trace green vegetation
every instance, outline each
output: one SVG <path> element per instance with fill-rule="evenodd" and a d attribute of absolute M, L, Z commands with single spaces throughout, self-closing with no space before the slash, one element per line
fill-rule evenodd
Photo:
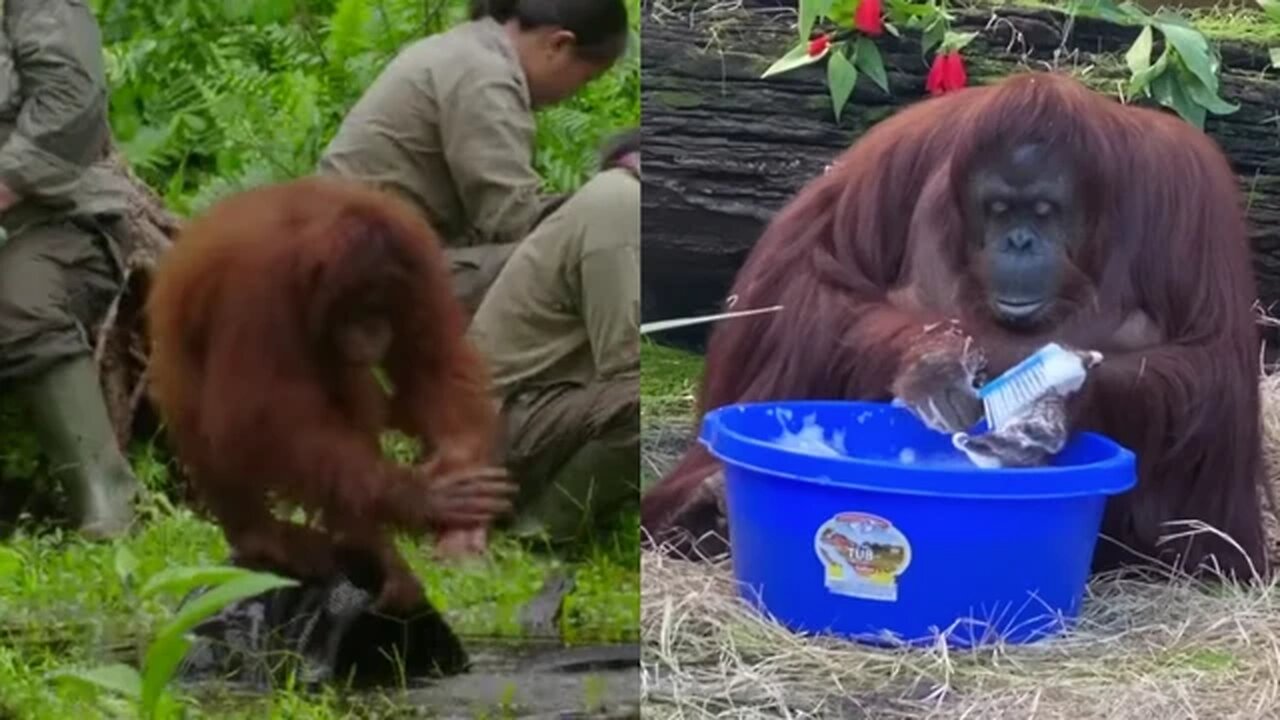
<path fill-rule="evenodd" d="M 180 214 L 196 213 L 227 192 L 308 173 L 346 111 L 399 47 L 464 18 L 465 0 L 235 0 L 96 0 L 92 5 L 104 28 L 112 89 L 111 115 L 115 136 L 137 172 Z M 0 718 L 134 717 L 126 704 L 107 702 L 93 687 L 52 678 L 56 674 L 123 662 L 135 665 L 173 617 L 174 593 L 140 596 L 140 588 L 158 573 L 178 567 L 210 567 L 226 562 L 226 548 L 219 530 L 184 506 L 162 446 L 144 437 L 130 450 L 133 464 L 153 495 L 143 509 L 143 527 L 129 539 L 94 545 L 27 519 L 0 546 Z M 567 641 L 596 642 L 634 638 L 638 624 L 638 524 L 633 516 L 591 544 L 557 557 L 500 536 L 488 557 L 451 568 L 433 564 L 426 546 L 404 545 L 431 598 L 463 635 L 518 636 L 518 609 L 537 593 L 548 570 L 569 563 L 576 569 L 576 589 L 567 600 L 561 629 Z M 571 190 L 583 181 L 593 166 L 599 141 L 612 131 L 640 123 L 638 46 L 630 57 L 567 103 L 539 112 L 537 168 L 551 190 Z M 287 689 L 258 698 L 174 695 L 191 717 L 308 718 L 383 716 L 397 707 L 395 697 L 350 696 L 338 690 L 310 694 Z M 8 517 L 29 493 L 41 509 L 57 498 L 43 480 L 42 458 L 13 401 L 0 395 L 0 512 Z M 639 0 L 629 0 L 635 24 L 638 29 Z M 406 450 L 394 442 L 390 450 L 398 457 Z"/>
<path fill-rule="evenodd" d="M 352 104 L 400 48 L 431 32 L 441 31 L 465 17 L 465 0 L 238 0 L 234 2 L 203 2 L 199 0 L 97 0 L 94 4 L 104 28 L 112 89 L 111 114 L 113 130 L 135 170 L 179 213 L 195 212 L 230 190 L 310 173 L 319 155 Z M 633 42 L 633 55 L 571 100 L 539 112 L 537 167 L 551 189 L 568 190 L 582 182 L 592 166 L 600 139 L 612 131 L 640 123 L 638 44 Z M 638 34 L 639 0 L 632 0 L 634 32 Z"/>
<path fill-rule="evenodd" d="M 646 422 L 689 418 L 694 410 L 696 393 L 702 370 L 702 360 L 701 356 L 646 340 L 642 346 L 642 362 L 643 372 L 641 386 L 642 416 Z"/>
<path fill-rule="evenodd" d="M 1189 19 L 1205 36 L 1215 41 L 1228 40 L 1266 44 L 1280 42 L 1280 24 L 1260 12 L 1270 0 L 1264 0 L 1256 5 L 1249 3 L 1225 3 L 1211 7 L 1182 7 L 1176 3 L 1166 3 Z M 1061 11 L 1079 3 L 1065 3 L 1060 0 L 1004 0 L 1001 4 L 1011 6 Z M 1150 3 L 1138 3 L 1150 9 Z"/>

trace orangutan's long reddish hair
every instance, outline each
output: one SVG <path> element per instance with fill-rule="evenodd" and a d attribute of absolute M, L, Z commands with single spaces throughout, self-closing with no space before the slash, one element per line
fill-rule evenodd
<path fill-rule="evenodd" d="M 270 516 L 270 501 L 287 500 L 321 513 L 329 530 L 373 545 L 383 523 L 420 531 L 413 512 L 424 496 L 421 474 L 383 459 L 378 434 L 387 422 L 424 442 L 426 450 L 448 452 L 451 466 L 491 464 L 498 423 L 483 360 L 464 338 L 465 318 L 453 295 L 443 255 L 431 230 L 406 204 L 384 194 L 339 181 L 309 178 L 235 194 L 189 224 L 161 264 L 147 304 L 152 349 L 151 393 L 180 459 L 190 468 L 194 484 L 236 546 L 302 572 L 331 570 L 327 562 L 299 555 L 323 554 L 318 536 L 276 525 Z M 374 297 L 392 309 L 393 339 L 384 365 L 395 391 L 389 400 L 368 367 L 347 365 L 335 352 L 331 337 L 343 314 Z"/>
<path fill-rule="evenodd" d="M 926 323 L 958 315 L 1001 361 L 998 373 L 1016 359 L 1012 337 L 984 325 L 986 313 L 969 303 L 955 309 L 975 271 L 967 266 L 961 194 L 975 164 L 997 149 L 1037 142 L 1068 150 L 1087 192 L 1085 236 L 1074 263 L 1090 284 L 1074 318 L 1065 319 L 1050 336 L 1088 344 L 1087 320 L 1111 323 L 1137 309 L 1153 319 L 1165 343 L 1139 352 L 1109 356 L 1087 387 L 1077 426 L 1098 430 L 1135 449 L 1141 459 L 1139 487 L 1109 504 L 1104 533 L 1142 553 L 1173 559 L 1157 538 L 1175 530 L 1160 523 L 1181 518 L 1200 519 L 1233 536 L 1249 557 L 1212 538 L 1171 544 L 1189 569 L 1214 552 L 1220 565 L 1243 576 L 1267 568 L 1257 485 L 1262 470 L 1258 388 L 1259 342 L 1252 307 L 1256 297 L 1242 204 L 1235 177 L 1219 148 L 1205 135 L 1168 113 L 1118 104 L 1065 77 L 1037 72 L 921 102 L 878 124 L 774 217 L 736 277 L 737 308 L 784 306 L 778 313 L 725 321 L 712 333 L 700 396 L 700 412 L 730 403 L 776 399 L 835 398 L 886 400 L 901 357 Z M 680 524 L 704 477 L 717 468 L 714 459 L 697 445 L 643 500 L 643 525 L 656 536 Z M 1115 551 L 1104 541 L 1099 548 L 1098 568 L 1114 565 Z"/>

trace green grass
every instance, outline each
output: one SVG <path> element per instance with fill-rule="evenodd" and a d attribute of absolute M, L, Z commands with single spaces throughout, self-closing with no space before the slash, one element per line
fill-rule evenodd
<path fill-rule="evenodd" d="M 647 422 L 678 418 L 688 418 L 694 410 L 696 393 L 701 376 L 703 363 L 701 356 L 646 340 L 643 342 L 641 351 L 642 367 L 641 394 L 642 418 Z"/>
<path fill-rule="evenodd" d="M 1242 7 L 1226 6 L 1199 8 L 1176 8 L 1176 2 L 1167 3 L 1189 19 L 1210 40 L 1230 40 L 1268 45 L 1280 44 L 1280 23 L 1270 19 L 1259 11 L 1255 4 L 1247 3 Z M 1005 0 L 994 4 L 1037 9 L 1063 11 L 1070 4 L 1052 0 Z"/>
<path fill-rule="evenodd" d="M 685 424 L 693 420 L 697 390 L 704 362 L 700 356 L 653 342 L 646 338 L 641 347 L 642 374 L 641 383 L 641 406 L 642 426 L 649 429 L 670 424 Z M 655 458 L 650 455 L 642 458 L 642 492 L 651 487 L 659 478 L 659 466 L 654 464 Z"/>
<path fill-rule="evenodd" d="M 0 684 L 0 717 L 52 719 L 81 716 L 90 697 L 75 685 L 49 683 L 50 672 L 120 661 L 132 662 L 176 604 L 178 597 L 141 602 L 134 592 L 147 577 L 167 567 L 221 565 L 227 553 L 220 531 L 185 508 L 152 507 L 148 521 L 134 536 L 110 543 L 92 544 L 58 532 L 18 533 L 0 548 Z M 638 537 L 634 517 L 618 523 L 620 529 L 581 549 L 571 561 L 532 551 L 500 535 L 488 556 L 450 568 L 430 561 L 430 547 L 404 542 L 402 546 L 425 585 L 430 600 L 442 610 L 459 634 L 519 638 L 518 609 L 537 593 L 548 569 L 569 563 L 576 568 L 576 588 L 566 601 L 561 633 L 568 642 L 635 641 L 638 625 Z M 279 691 L 253 706 L 251 716 L 324 718 L 348 701 L 339 694 L 306 695 Z M 196 706 L 196 717 L 227 717 L 229 699 Z M 122 547 L 138 562 L 130 573 L 117 566 L 117 554 Z"/>

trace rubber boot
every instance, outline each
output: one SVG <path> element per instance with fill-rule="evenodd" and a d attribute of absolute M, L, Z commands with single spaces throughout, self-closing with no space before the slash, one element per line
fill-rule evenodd
<path fill-rule="evenodd" d="M 527 537 L 544 534 L 551 543 L 557 545 L 575 541 L 591 530 L 597 522 L 604 519 L 627 502 L 638 497 L 638 460 L 635 447 L 612 445 L 597 441 L 587 443 L 556 471 L 551 481 L 519 513 L 512 530 L 516 536 Z"/>
<path fill-rule="evenodd" d="M 85 356 L 61 362 L 42 374 L 19 383 L 19 391 L 30 413 L 43 448 L 50 459 L 50 476 L 62 485 L 72 503 L 73 516 L 82 535 L 93 540 L 107 539 L 123 534 L 133 520 L 133 501 L 139 489 L 138 481 L 120 450 L 106 408 L 96 368 L 91 357 Z"/>

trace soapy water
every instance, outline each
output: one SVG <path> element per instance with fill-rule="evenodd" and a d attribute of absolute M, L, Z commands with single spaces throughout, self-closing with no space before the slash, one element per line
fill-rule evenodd
<path fill-rule="evenodd" d="M 785 449 L 802 454 L 831 458 L 852 457 L 848 451 L 845 442 L 846 433 L 843 429 L 834 431 L 829 441 L 823 427 L 817 423 L 816 415 L 809 415 L 803 418 L 801 428 L 797 431 L 791 431 L 786 423 L 793 417 L 790 410 L 779 408 L 776 414 L 783 431 L 773 442 Z M 896 456 L 897 461 L 904 465 L 926 465 L 932 467 L 975 468 L 975 464 L 961 452 L 945 450 L 922 455 L 915 448 L 903 448 Z M 854 420 L 861 425 L 871 414 L 863 413 Z"/>
<path fill-rule="evenodd" d="M 905 465 L 926 465 L 931 467 L 973 468 L 977 466 L 964 453 L 948 451 L 937 452 L 922 456 L 914 448 L 905 448 L 898 453 L 898 461 Z"/>
<path fill-rule="evenodd" d="M 816 421 L 816 415 L 810 415 L 803 418 L 801 430 L 792 433 L 787 427 L 785 422 L 791 415 L 789 410 L 780 410 L 778 419 L 782 427 L 782 432 L 775 442 L 782 447 L 795 452 L 826 457 L 849 457 L 844 442 L 845 432 L 841 430 L 834 431 L 832 441 L 827 442 L 823 428 Z"/>

